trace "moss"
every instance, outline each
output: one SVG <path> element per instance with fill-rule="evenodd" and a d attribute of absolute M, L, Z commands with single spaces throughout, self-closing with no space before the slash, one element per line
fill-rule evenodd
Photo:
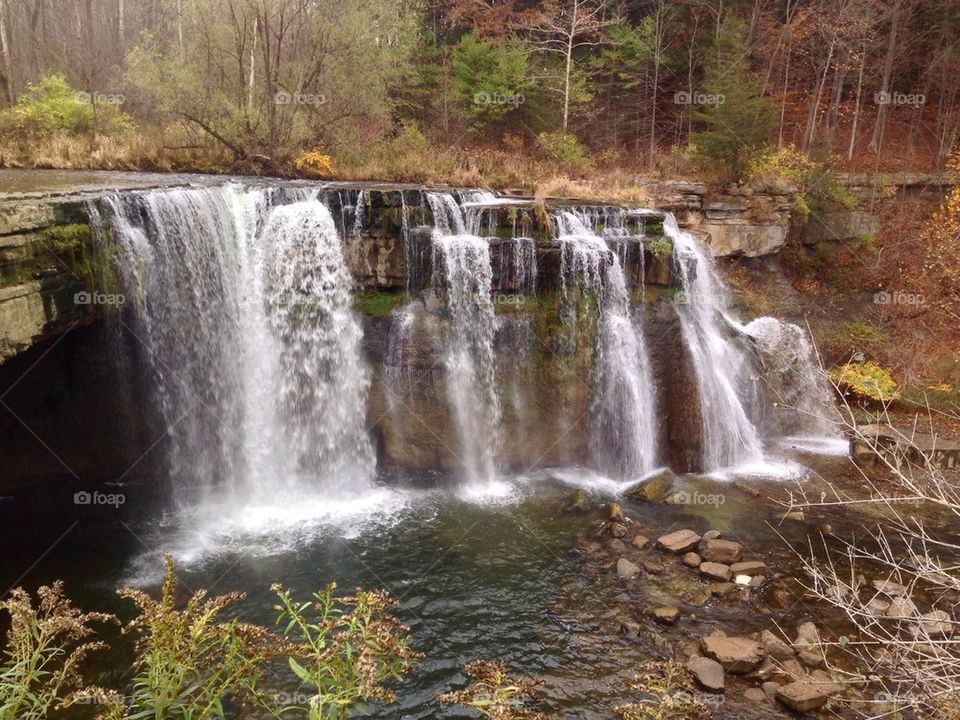
<path fill-rule="evenodd" d="M 45 240 L 52 251 L 58 254 L 80 251 L 89 246 L 92 236 L 92 231 L 88 224 L 75 223 L 71 224 L 53 227 L 45 232 Z"/>
<path fill-rule="evenodd" d="M 644 234 L 648 236 L 661 236 L 664 234 L 662 222 L 656 221 L 658 222 L 648 222 L 644 224 Z"/>
<path fill-rule="evenodd" d="M 407 300 L 405 290 L 394 290 L 360 294 L 355 298 L 354 307 L 360 313 L 373 317 L 386 317 Z"/>

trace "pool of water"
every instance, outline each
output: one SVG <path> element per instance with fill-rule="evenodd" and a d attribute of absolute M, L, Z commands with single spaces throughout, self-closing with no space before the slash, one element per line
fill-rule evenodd
<path fill-rule="evenodd" d="M 30 589 L 63 577 L 69 595 L 84 608 L 111 611 L 129 620 L 132 609 L 113 594 L 118 587 L 133 586 L 157 591 L 164 551 L 173 552 L 185 590 L 204 588 L 215 594 L 241 590 L 248 596 L 236 609 L 244 619 L 271 626 L 275 620 L 270 584 L 280 582 L 303 596 L 333 580 L 345 591 L 357 586 L 388 589 L 399 602 L 397 614 L 407 625 L 424 660 L 397 690 L 398 703 L 375 710 L 378 718 L 463 717 L 462 712 L 437 707 L 435 694 L 464 686 L 463 665 L 473 659 L 503 659 L 516 674 L 543 679 L 544 710 L 563 718 L 610 718 L 610 707 L 631 699 L 628 683 L 645 660 L 670 657 L 680 643 L 700 637 L 735 615 L 741 631 L 759 628 L 772 617 L 762 604 L 736 611 L 702 608 L 667 634 L 643 616 L 641 637 L 619 635 L 616 596 L 623 591 L 605 570 L 587 569 L 583 560 L 592 518 L 564 513 L 563 506 L 575 486 L 585 489 L 598 506 L 615 498 L 622 485 L 575 467 L 506 480 L 491 494 L 464 493 L 448 483 L 432 488 L 383 485 L 340 505 L 321 502 L 171 513 L 161 498 L 151 497 L 149 476 L 114 489 L 133 499 L 120 507 L 76 505 L 62 493 L 25 494 L 0 502 L 5 551 L 0 566 L 3 589 L 19 585 Z M 682 489 L 704 500 L 683 505 L 627 505 L 650 537 L 679 527 L 716 528 L 747 545 L 749 556 L 765 559 L 783 573 L 795 568 L 784 540 L 802 543 L 810 527 L 795 524 L 777 525 L 778 504 L 742 488 L 783 489 L 791 482 L 812 480 L 801 464 L 776 464 L 718 478 L 683 478 Z M 114 639 L 113 648 L 98 659 L 99 682 L 122 687 L 132 651 L 125 639 Z M 650 605 L 681 603 L 675 581 L 650 577 L 629 590 Z M 800 605 L 776 615 L 794 622 L 808 612 Z M 847 460 L 827 457 L 821 462 L 836 465 Z"/>

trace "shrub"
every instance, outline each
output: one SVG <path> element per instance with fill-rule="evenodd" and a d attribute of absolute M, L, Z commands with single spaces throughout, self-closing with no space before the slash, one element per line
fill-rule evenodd
<path fill-rule="evenodd" d="M 900 398 L 899 390 L 889 371 L 873 362 L 855 362 L 832 368 L 829 372 L 829 377 L 843 392 L 852 394 L 861 398 L 886 402 Z"/>
<path fill-rule="evenodd" d="M 318 150 L 313 150 L 302 155 L 296 158 L 294 162 L 295 167 L 298 171 L 307 175 L 319 177 L 332 177 L 335 173 L 332 158 Z"/>
<path fill-rule="evenodd" d="M 621 720 L 705 720 L 714 716 L 710 708 L 698 700 L 694 679 L 690 672 L 680 663 L 667 661 L 665 662 L 649 662 L 644 665 L 643 671 L 631 685 L 632 689 L 641 693 L 644 697 L 640 702 L 614 707 L 614 714 Z"/>
<path fill-rule="evenodd" d="M 128 135 L 134 128 L 132 119 L 113 104 L 97 103 L 95 117 L 93 104 L 71 86 L 62 74 L 53 74 L 45 77 L 38 83 L 29 85 L 13 107 L 0 116 L 0 123 L 11 132 L 26 138 L 44 138 L 60 135 L 98 134 L 120 137 Z"/>
<path fill-rule="evenodd" d="M 661 261 L 669 259 L 673 253 L 673 245 L 671 241 L 662 237 L 648 243 L 647 247 L 654 256 Z"/>
<path fill-rule="evenodd" d="M 799 223 L 805 223 L 811 215 L 820 214 L 831 204 L 851 209 L 857 204 L 844 185 L 839 182 L 836 169 L 840 160 L 832 155 L 819 160 L 809 157 L 791 144 L 777 150 L 765 152 L 750 163 L 747 172 L 747 180 L 762 182 L 771 178 L 789 182 L 798 189 L 793 214 Z"/>
<path fill-rule="evenodd" d="M 90 623 L 115 621 L 113 616 L 100 613 L 83 613 L 63 597 L 63 584 L 59 582 L 38 589 L 39 605 L 34 607 L 30 595 L 21 588 L 12 589 L 9 599 L 0 602 L 0 608 L 9 612 L 11 622 L 7 635 L 7 646 L 0 661 L 0 717 L 21 720 L 45 720 L 52 711 L 68 706 L 82 698 L 95 697 L 116 702 L 115 695 L 96 687 L 81 688 L 80 665 L 91 652 L 106 647 L 104 643 L 86 641 L 94 633 Z"/>
<path fill-rule="evenodd" d="M 227 699 L 248 699 L 259 703 L 257 687 L 262 664 L 287 649 L 265 629 L 233 619 L 221 622 L 220 617 L 227 608 L 244 597 L 240 592 L 207 599 L 203 590 L 194 593 L 182 610 L 177 610 L 175 596 L 177 582 L 171 557 L 165 555 L 165 577 L 159 602 L 140 590 L 126 589 L 118 591 L 119 595 L 134 602 L 141 614 L 125 628 L 125 632 L 141 632 L 134 681 L 128 716 L 132 718 L 166 718 L 170 720 L 203 720 L 224 718 L 223 702 Z"/>
<path fill-rule="evenodd" d="M 408 629 L 388 612 L 395 602 L 385 591 L 368 592 L 358 588 L 354 597 L 334 597 L 335 584 L 330 584 L 323 590 L 314 594 L 311 600 L 301 602 L 294 599 L 290 591 L 277 584 L 272 587 L 280 601 L 278 623 L 285 622 L 284 635 L 295 644 L 290 649 L 288 662 L 291 669 L 311 694 L 309 713 L 310 719 L 343 720 L 362 703 L 371 700 L 395 702 L 395 694 L 384 685 L 391 680 L 400 680 L 410 671 L 421 656 L 411 649 Z"/>
<path fill-rule="evenodd" d="M 535 680 L 510 678 L 506 666 L 501 662 L 474 661 L 464 666 L 464 672 L 473 680 L 473 684 L 464 690 L 444 693 L 437 696 L 437 701 L 442 704 L 450 704 L 464 706 L 479 712 L 482 717 L 492 720 L 546 720 L 546 716 L 527 707 L 528 702 L 537 700 L 538 694 L 536 689 L 540 682 Z"/>
<path fill-rule="evenodd" d="M 572 133 L 544 132 L 538 136 L 542 146 L 549 156 L 565 164 L 583 167 L 588 164 L 588 158 L 583 147 Z"/>

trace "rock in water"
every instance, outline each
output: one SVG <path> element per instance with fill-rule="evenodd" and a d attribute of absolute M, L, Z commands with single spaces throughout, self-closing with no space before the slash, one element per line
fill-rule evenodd
<path fill-rule="evenodd" d="M 626 490 L 624 494 L 629 499 L 636 502 L 656 502 L 662 500 L 670 491 L 676 480 L 676 475 L 668 468 L 663 468 L 648 476 Z"/>
<path fill-rule="evenodd" d="M 735 575 L 740 575 L 740 574 L 752 576 L 759 575 L 765 575 L 767 571 L 767 566 L 762 561 L 744 561 L 732 564 L 731 569 Z"/>
<path fill-rule="evenodd" d="M 769 630 L 764 630 L 761 635 L 761 640 L 769 656 L 777 660 L 782 661 L 793 658 L 794 654 L 793 648 Z"/>
<path fill-rule="evenodd" d="M 711 539 L 705 542 L 700 553 L 705 560 L 730 565 L 741 562 L 743 551 L 743 547 L 738 543 L 731 541 L 719 539 Z"/>
<path fill-rule="evenodd" d="M 728 582 L 731 578 L 731 568 L 727 565 L 715 562 L 703 562 L 699 567 L 700 574 L 704 577 L 723 582 Z"/>
<path fill-rule="evenodd" d="M 657 541 L 657 546 L 668 552 L 676 554 L 682 554 L 690 551 L 697 546 L 700 540 L 700 536 L 692 530 L 687 529 L 683 529 L 661 536 Z"/>
<path fill-rule="evenodd" d="M 709 658 L 697 656 L 690 659 L 686 664 L 687 668 L 702 687 L 709 691 L 716 692 L 723 692 L 725 688 L 725 677 L 723 667 L 716 661 Z"/>
<path fill-rule="evenodd" d="M 566 501 L 564 508 L 565 512 L 573 514 L 585 514 L 590 512 L 591 508 L 591 504 L 588 496 L 583 491 L 578 489 L 573 492 Z"/>
<path fill-rule="evenodd" d="M 757 667 L 762 661 L 765 655 L 764 647 L 758 642 L 744 637 L 730 637 L 719 635 L 715 633 L 702 639 L 701 648 L 706 656 L 719 662 L 727 671 L 738 674 L 745 674 Z"/>
<path fill-rule="evenodd" d="M 805 713 L 815 710 L 823 706 L 829 700 L 829 695 L 825 690 L 811 683 L 800 680 L 779 687 L 776 692 L 776 698 L 796 712 Z"/>
<path fill-rule="evenodd" d="M 630 579 L 636 576 L 640 571 L 640 567 L 626 558 L 621 557 L 617 563 L 616 571 L 619 578 L 626 579 Z"/>
<path fill-rule="evenodd" d="M 654 617 L 659 621 L 666 624 L 675 624 L 679 618 L 680 613 L 678 608 L 671 606 L 657 607 L 653 611 Z"/>
<path fill-rule="evenodd" d="M 693 552 L 688 552 L 681 557 L 681 562 L 685 565 L 692 568 L 698 568 L 702 561 L 700 557 L 697 553 Z"/>

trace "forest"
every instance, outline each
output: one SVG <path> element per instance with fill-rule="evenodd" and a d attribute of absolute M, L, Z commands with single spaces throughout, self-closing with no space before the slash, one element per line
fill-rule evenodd
<path fill-rule="evenodd" d="M 785 148 L 847 170 L 891 171 L 942 168 L 957 138 L 960 4 L 953 0 L 696 0 L 430 1 L 221 0 L 1 0 L 0 10 L 0 99 L 4 137 L 0 163 L 6 166 L 105 167 L 148 169 L 241 169 L 251 172 L 426 180 L 431 173 L 466 176 L 497 186 L 530 185 L 531 163 L 540 162 L 573 176 L 616 170 L 732 179 L 768 150 Z"/>

